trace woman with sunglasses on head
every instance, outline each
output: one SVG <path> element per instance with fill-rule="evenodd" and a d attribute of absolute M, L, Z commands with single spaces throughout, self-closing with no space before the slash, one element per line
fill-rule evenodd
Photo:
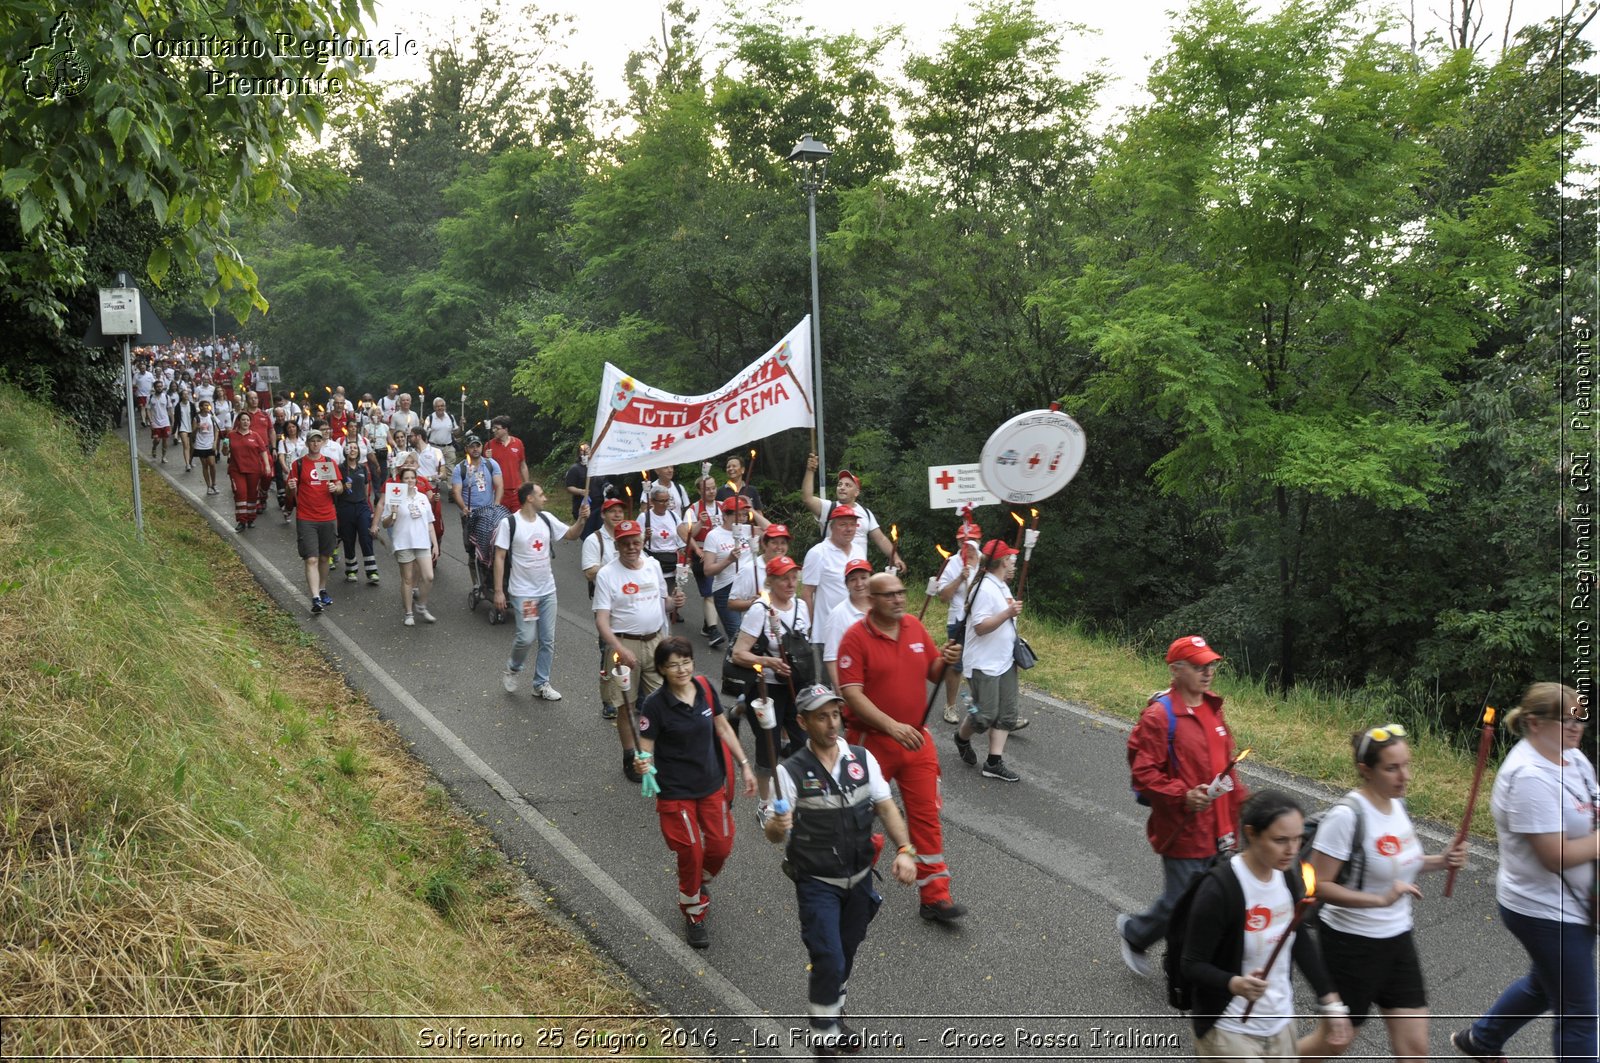
<path fill-rule="evenodd" d="M 704 887 L 721 869 L 732 848 L 734 829 L 731 808 L 733 794 L 732 773 L 735 762 L 741 771 L 745 796 L 756 793 L 756 779 L 708 681 L 695 673 L 692 644 L 681 636 L 668 636 L 655 647 L 654 664 L 663 684 L 639 703 L 639 749 L 636 755 L 640 775 L 654 777 L 658 790 L 656 808 L 664 840 L 677 857 L 680 908 L 685 918 L 687 943 L 702 950 L 711 944 L 705 920 L 710 896 Z"/>
<path fill-rule="evenodd" d="M 1597 1044 L 1596 932 L 1591 894 L 1600 844 L 1595 828 L 1596 775 L 1579 747 L 1589 709 L 1572 687 L 1544 681 L 1530 686 L 1506 719 L 1506 727 L 1523 737 L 1504 759 L 1497 773 L 1490 802 L 1498 835 L 1501 861 L 1496 886 L 1500 919 L 1529 955 L 1530 971 L 1505 989 L 1491 1008 L 1467 1029 L 1451 1034 L 1452 1045 L 1464 1055 L 1481 1060 L 1504 1060 L 1504 1044 L 1527 1022 L 1548 1010 L 1554 1013 L 1552 1039 L 1556 1059 L 1595 1063 Z"/>
<path fill-rule="evenodd" d="M 1404 727 L 1395 723 L 1352 734 L 1351 743 L 1361 785 L 1325 813 L 1307 858 L 1315 872 L 1318 896 L 1324 899 L 1318 936 L 1324 960 L 1357 1029 L 1363 1024 L 1373 1003 L 1383 1015 L 1395 1058 L 1424 1057 L 1428 1054 L 1429 1009 L 1413 929 L 1412 901 L 1423 896 L 1415 881 L 1420 873 L 1465 866 L 1465 841 L 1442 854 L 1426 855 L 1403 803 L 1411 778 L 1411 757 Z M 1333 1045 L 1321 1026 L 1296 1044 L 1303 1062 L 1341 1055 L 1350 1044 Z M 1343 884 L 1334 881 L 1348 865 L 1351 870 Z"/>

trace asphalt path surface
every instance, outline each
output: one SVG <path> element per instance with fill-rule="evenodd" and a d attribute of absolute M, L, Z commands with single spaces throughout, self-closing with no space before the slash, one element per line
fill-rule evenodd
<path fill-rule="evenodd" d="M 515 626 L 491 626 L 487 605 L 468 611 L 469 582 L 457 513 L 446 503 L 444 552 L 431 602 L 438 624 L 402 627 L 398 567 L 380 545 L 381 587 L 342 583 L 342 561 L 334 568 L 331 609 L 312 617 L 292 533 L 273 503 L 250 531 L 235 533 L 227 479 L 219 475 L 221 495 L 206 497 L 199 472 L 185 474 L 176 459 L 161 471 L 237 548 L 266 591 L 321 638 L 327 653 L 395 726 L 461 805 L 485 824 L 546 897 L 627 973 L 664 1017 L 657 1042 L 723 1058 L 805 1058 L 806 961 L 791 883 L 780 872 L 780 850 L 760 836 L 750 797 L 736 800 L 734 853 L 711 889 L 710 949 L 697 953 L 683 941 L 673 856 L 661 838 L 652 803 L 623 778 L 614 727 L 599 716 L 597 645 L 576 542 L 557 545 L 559 612 L 553 682 L 565 699 L 551 703 L 530 696 L 531 661 L 516 696 L 500 685 Z M 960 762 L 936 709 L 932 731 L 944 767 L 945 843 L 955 897 L 971 910 L 957 928 L 922 921 L 915 890 L 889 880 L 879 887 L 886 899 L 858 955 L 848 992 L 851 1024 L 871 1037 L 865 1059 L 1188 1059 L 1192 1038 L 1187 1021 L 1166 1005 L 1163 984 L 1134 976 L 1119 958 L 1115 914 L 1144 908 L 1160 889 L 1160 867 L 1144 836 L 1144 811 L 1131 799 L 1125 755 L 1127 723 L 1030 691 L 1023 706 L 1033 725 L 1010 740 L 1006 759 L 1023 777 L 1017 785 L 990 780 Z M 1442 898 L 1443 874 L 1425 876 L 1416 925 L 1432 1007 L 1431 1050 L 1438 1059 L 1455 1058 L 1447 1038 L 1527 968 L 1523 952 L 1495 915 L 1493 853 L 1479 844 L 1450 901 Z M 1248 783 L 1291 789 L 1320 809 L 1337 795 L 1246 761 Z M 684 611 L 700 669 L 715 678 L 721 659 L 698 634 L 701 605 L 692 599 Z M 1509 1045 L 1524 1058 L 1548 1057 L 1550 1023 L 1541 1018 Z M 1373 1019 L 1345 1058 L 1390 1058 L 1380 1021 Z M 1429 852 L 1441 849 L 1451 830 L 1419 822 Z M 1310 1000 L 1297 976 L 1301 1007 Z"/>

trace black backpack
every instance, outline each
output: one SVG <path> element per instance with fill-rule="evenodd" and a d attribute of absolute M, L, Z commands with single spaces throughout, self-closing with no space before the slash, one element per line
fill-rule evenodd
<path fill-rule="evenodd" d="M 1202 882 L 1209 878 L 1232 873 L 1227 861 L 1231 854 L 1215 854 L 1202 872 L 1193 877 L 1172 910 L 1165 937 L 1165 952 L 1162 963 L 1169 1005 L 1181 1011 L 1190 1011 L 1194 1005 L 1193 987 L 1182 975 L 1181 967 L 1187 927 L 1194 898 Z"/>

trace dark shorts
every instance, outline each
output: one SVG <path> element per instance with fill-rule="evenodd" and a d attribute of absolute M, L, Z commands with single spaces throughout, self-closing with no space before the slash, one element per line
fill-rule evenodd
<path fill-rule="evenodd" d="M 332 556 L 338 549 L 337 521 L 311 521 L 296 519 L 296 534 L 299 556 L 303 559 Z"/>
<path fill-rule="evenodd" d="M 199 458 L 215 458 L 215 449 L 204 449 L 196 448 L 193 453 L 194 457 Z"/>
<path fill-rule="evenodd" d="M 1372 1006 L 1387 1009 L 1415 1009 L 1428 1007 L 1421 966 L 1411 931 L 1389 938 L 1378 939 L 1345 933 L 1322 925 L 1317 932 L 1325 963 L 1343 1001 L 1350 1008 L 1352 1024 L 1359 1026 L 1365 1021 Z"/>
<path fill-rule="evenodd" d="M 951 642 L 960 643 L 964 632 L 965 624 L 964 620 L 949 621 L 946 628 L 947 642 Z"/>

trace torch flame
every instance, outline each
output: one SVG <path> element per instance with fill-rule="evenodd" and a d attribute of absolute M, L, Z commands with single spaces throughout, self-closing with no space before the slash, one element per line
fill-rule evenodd
<path fill-rule="evenodd" d="M 890 536 L 892 540 L 896 543 L 898 542 L 898 529 L 897 524 L 892 524 Z"/>
<path fill-rule="evenodd" d="M 1025 525 L 1025 520 L 1021 515 L 1013 511 L 1010 515 L 1011 517 L 1020 527 Z"/>
<path fill-rule="evenodd" d="M 332 391 L 331 387 L 325 385 L 325 392 L 331 395 Z"/>
<path fill-rule="evenodd" d="M 1240 751 L 1235 758 L 1235 763 L 1242 761 L 1248 757 L 1252 751 L 1251 747 L 1247 747 Z"/>
<path fill-rule="evenodd" d="M 1031 517 L 1035 520 L 1037 520 L 1039 515 L 1039 511 L 1035 508 L 1030 507 L 1030 511 Z"/>
<path fill-rule="evenodd" d="M 754 669 L 759 679 L 762 675 L 763 669 L 762 665 L 756 664 Z"/>
<path fill-rule="evenodd" d="M 1303 880 L 1305 884 L 1305 897 L 1309 899 L 1315 896 L 1316 878 L 1315 872 L 1310 862 L 1304 862 L 1301 866 Z"/>
<path fill-rule="evenodd" d="M 942 559 L 947 561 L 952 556 L 951 552 L 947 550 L 940 544 L 936 543 L 936 549 L 940 554 Z"/>
<path fill-rule="evenodd" d="M 464 396 L 467 390 L 465 385 L 460 385 L 460 390 Z"/>
<path fill-rule="evenodd" d="M 1491 706 L 1486 706 L 1484 714 L 1483 722 L 1485 726 L 1493 726 L 1496 716 L 1496 710 Z"/>
<path fill-rule="evenodd" d="M 756 456 L 756 449 L 752 448 L 749 453 L 752 463 Z"/>

